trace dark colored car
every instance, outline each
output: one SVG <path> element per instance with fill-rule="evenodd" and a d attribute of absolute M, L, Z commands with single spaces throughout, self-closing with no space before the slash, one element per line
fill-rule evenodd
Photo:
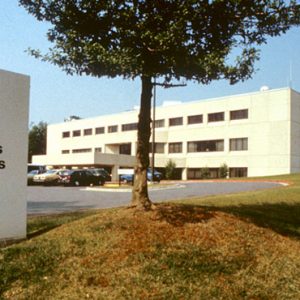
<path fill-rule="evenodd" d="M 93 174 L 88 170 L 71 170 L 69 171 L 63 172 L 60 176 L 59 183 L 66 185 L 79 186 L 102 185 L 105 183 L 105 178 L 102 176 L 97 176 Z"/>
<path fill-rule="evenodd" d="M 92 168 L 94 169 L 90 169 L 88 170 L 96 176 L 103 176 L 106 182 L 107 181 L 111 181 L 111 176 L 108 171 L 107 171 L 103 168 Z"/>
<path fill-rule="evenodd" d="M 134 177 L 134 175 L 132 174 L 124 174 L 120 175 L 120 181 L 127 182 L 132 182 Z M 155 170 L 154 171 L 154 177 L 153 181 L 156 182 L 160 182 L 160 181 L 162 178 L 162 174 L 159 172 Z M 149 169 L 147 171 L 147 179 L 148 181 L 152 181 L 152 171 L 153 170 Z"/>
<path fill-rule="evenodd" d="M 29 172 L 36 170 L 39 172 L 37 173 L 35 174 L 41 174 L 47 171 L 46 168 L 46 166 L 45 165 L 33 164 L 28 164 L 27 167 L 27 173 L 31 173 Z"/>

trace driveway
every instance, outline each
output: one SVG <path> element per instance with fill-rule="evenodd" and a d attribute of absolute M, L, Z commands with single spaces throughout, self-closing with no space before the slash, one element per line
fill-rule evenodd
<path fill-rule="evenodd" d="M 58 213 L 78 210 L 83 209 L 93 209 L 119 207 L 128 205 L 131 197 L 131 189 L 125 188 L 120 190 L 101 188 L 97 187 L 93 188 L 79 187 L 55 187 L 33 186 L 29 186 L 27 196 L 27 208 L 28 214 L 43 214 Z M 247 191 L 273 188 L 279 186 L 279 183 L 271 182 L 229 182 L 203 182 L 191 183 L 185 182 L 171 185 L 164 188 L 153 187 L 149 188 L 149 194 L 152 201 L 157 202 L 193 197 L 202 197 L 210 195 L 225 194 Z"/>

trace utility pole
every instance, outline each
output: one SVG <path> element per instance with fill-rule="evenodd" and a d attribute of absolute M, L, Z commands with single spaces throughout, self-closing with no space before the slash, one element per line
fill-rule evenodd
<path fill-rule="evenodd" d="M 155 114 L 156 110 L 156 86 L 161 86 L 165 88 L 180 87 L 185 87 L 186 85 L 185 83 L 175 84 L 170 84 L 166 82 L 162 83 L 157 83 L 156 81 L 156 77 L 154 77 L 153 88 L 153 99 L 152 118 L 152 151 L 151 164 L 152 182 L 154 181 L 155 160 L 155 122 L 156 118 Z"/>
<path fill-rule="evenodd" d="M 156 99 L 156 78 L 154 78 L 153 91 L 153 99 L 152 116 L 152 149 L 151 166 L 152 177 L 151 181 L 154 182 L 154 177 L 155 159 L 155 121 Z"/>

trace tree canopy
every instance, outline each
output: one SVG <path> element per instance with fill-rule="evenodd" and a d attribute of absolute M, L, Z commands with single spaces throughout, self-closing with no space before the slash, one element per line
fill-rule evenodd
<path fill-rule="evenodd" d="M 182 77 L 195 80 L 202 83 L 208 83 L 214 79 L 228 78 L 232 84 L 241 79 L 247 79 L 253 71 L 253 63 L 258 57 L 258 51 L 256 46 L 266 42 L 267 36 L 275 36 L 285 32 L 291 26 L 299 23 L 299 5 L 294 1 L 290 1 L 288 6 L 284 0 L 262 1 L 237 0 L 215 1 L 175 0 L 171 1 L 155 0 L 118 0 L 114 1 L 84 0 L 20 0 L 21 5 L 25 6 L 39 20 L 50 22 L 53 26 L 48 32 L 48 40 L 56 45 L 43 58 L 61 67 L 67 72 L 87 75 L 132 78 L 143 75 L 163 77 L 168 81 L 174 78 Z M 234 61 L 226 59 L 238 48 L 239 54 Z M 33 51 L 38 57 L 39 52 Z"/>
<path fill-rule="evenodd" d="M 133 204 L 138 202 L 143 206 L 150 205 L 147 190 L 147 168 L 149 164 L 150 113 L 153 82 L 154 77 L 162 78 L 165 84 L 182 78 L 206 84 L 213 80 L 228 79 L 231 84 L 250 78 L 254 70 L 254 62 L 259 59 L 259 45 L 266 43 L 268 36 L 277 36 L 285 32 L 291 27 L 300 23 L 300 10 L 298 1 L 274 0 L 255 1 L 245 0 L 112 0 L 108 1 L 96 0 L 19 0 L 24 7 L 39 20 L 49 22 L 51 26 L 47 33 L 48 40 L 55 45 L 46 54 L 34 49 L 30 53 L 41 59 L 57 65 L 69 74 L 84 74 L 99 77 L 104 76 L 130 78 L 140 77 L 142 82 L 141 102 L 138 127 L 137 161 L 133 199 Z"/>
<path fill-rule="evenodd" d="M 32 124 L 29 131 L 29 141 L 28 158 L 28 162 L 31 162 L 32 156 L 35 155 L 42 154 L 46 154 L 47 131 L 47 123 L 42 121 L 37 124 Z"/>

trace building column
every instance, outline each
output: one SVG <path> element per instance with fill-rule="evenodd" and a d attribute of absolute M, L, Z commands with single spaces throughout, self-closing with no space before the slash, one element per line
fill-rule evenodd
<path fill-rule="evenodd" d="M 182 180 L 187 180 L 187 168 L 183 168 L 182 171 Z"/>
<path fill-rule="evenodd" d="M 118 171 L 118 169 L 121 167 L 118 165 L 113 165 L 111 170 L 112 180 L 113 181 L 117 181 L 119 180 Z"/>

